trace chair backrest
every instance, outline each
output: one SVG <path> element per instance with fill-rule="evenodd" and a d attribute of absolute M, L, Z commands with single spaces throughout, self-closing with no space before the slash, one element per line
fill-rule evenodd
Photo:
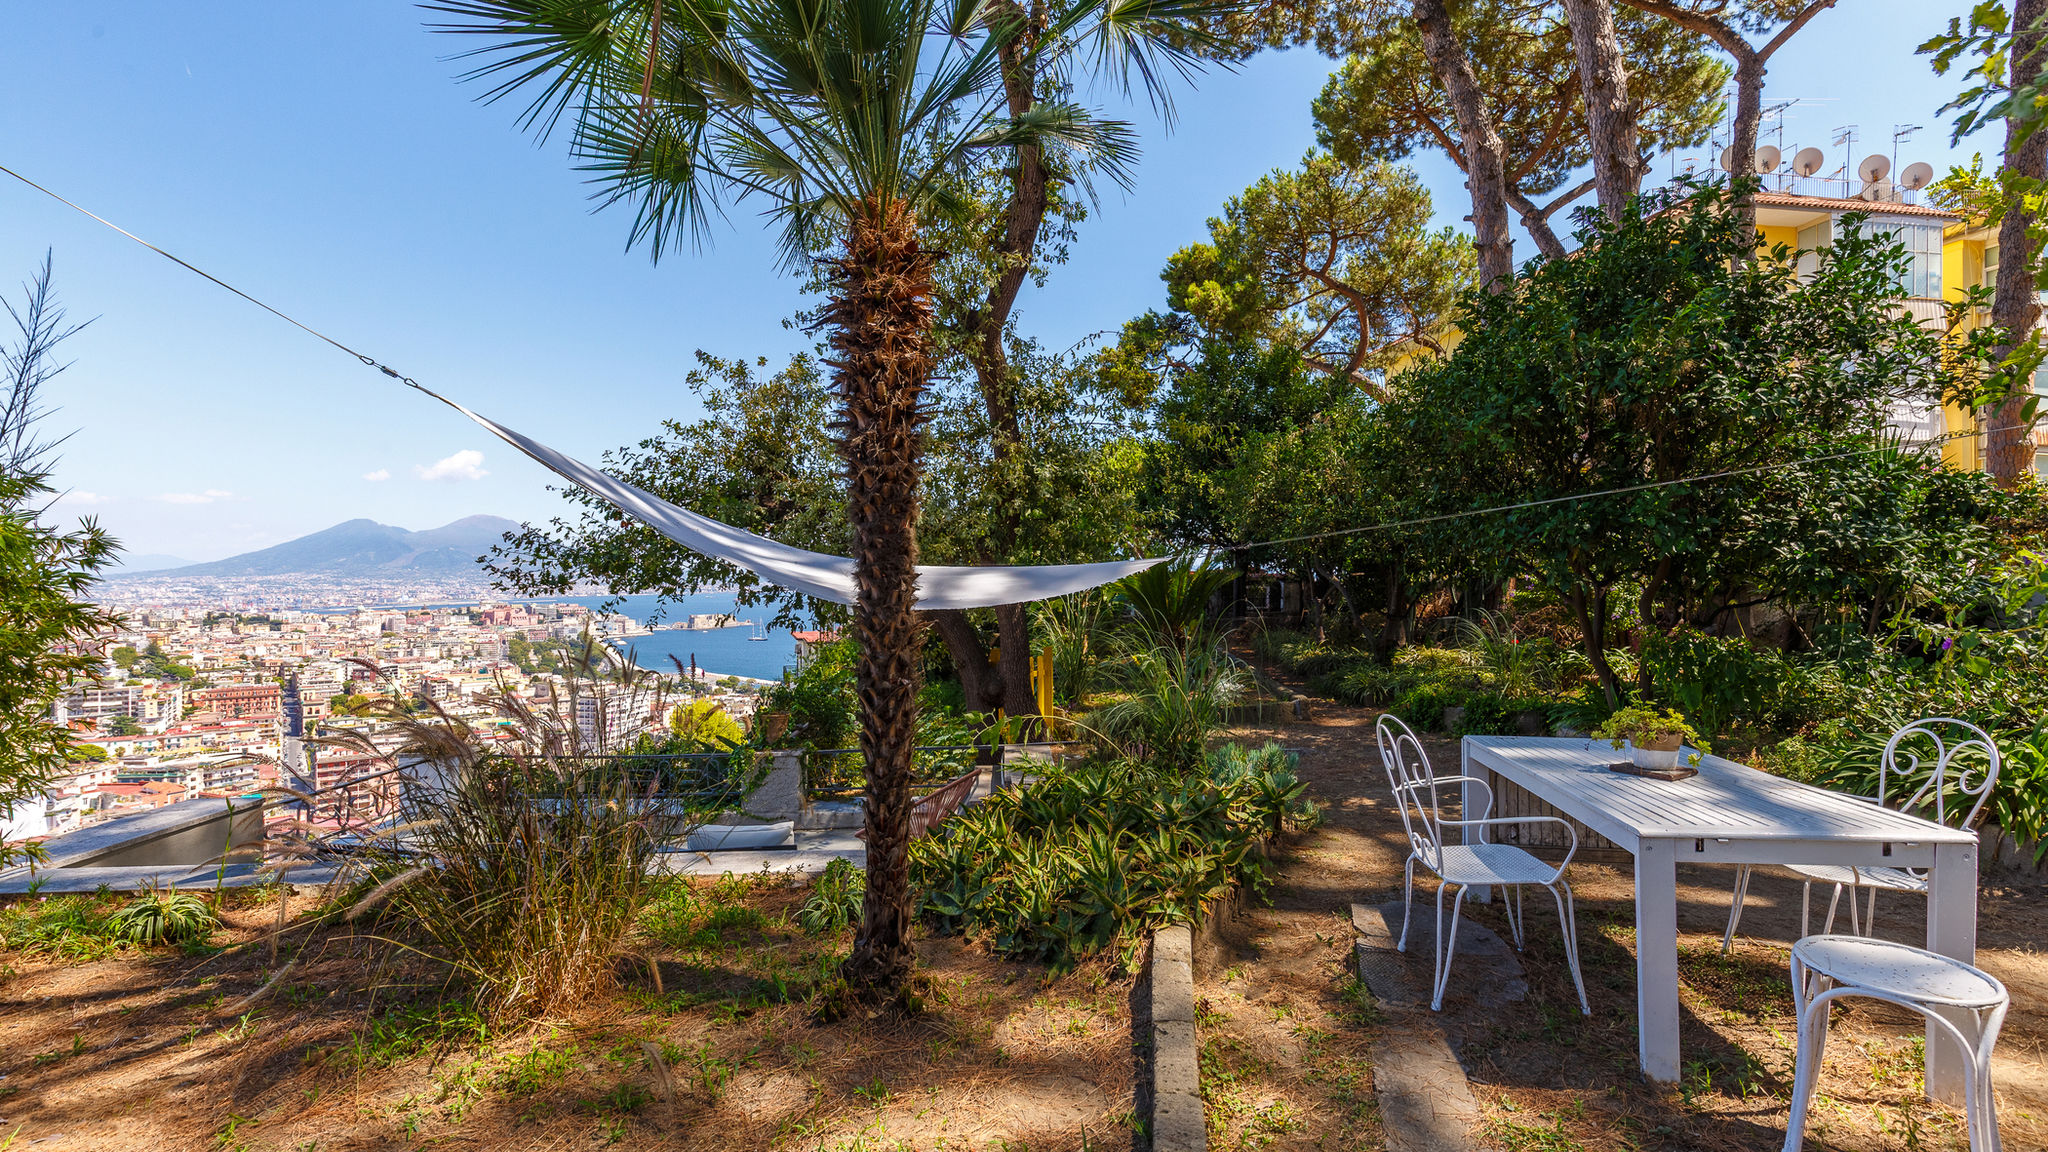
<path fill-rule="evenodd" d="M 1441 870 L 1442 842 L 1433 769 L 1416 735 L 1406 723 L 1390 713 L 1378 717 L 1375 729 L 1384 768 L 1406 832 L 1414 851 L 1431 870 Z"/>
<path fill-rule="evenodd" d="M 1908 812 L 1923 812 L 1931 808 L 1937 823 L 1960 829 L 1973 829 L 1999 775 L 2002 759 L 1994 740 L 1982 729 L 1958 718 L 1937 717 L 1917 720 L 1897 730 L 1887 744 L 1880 765 L 1878 802 Z M 1910 794 L 1893 804 L 1892 788 L 1912 787 L 1924 772 L 1926 776 Z M 1922 754 L 1932 745 L 1932 764 Z"/>

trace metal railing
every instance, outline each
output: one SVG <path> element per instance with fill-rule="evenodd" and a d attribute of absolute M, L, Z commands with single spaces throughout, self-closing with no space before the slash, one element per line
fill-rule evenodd
<path fill-rule="evenodd" d="M 577 764 L 597 764 L 624 771 L 626 791 L 683 812 L 712 810 L 738 801 L 760 779 L 768 753 L 613 754 L 576 757 Z M 311 837 L 315 845 L 340 850 L 363 843 L 373 832 L 390 826 L 399 815 L 402 789 L 407 785 L 402 773 L 428 766 L 428 761 L 415 761 L 353 776 L 306 794 L 307 800 L 294 799 L 284 806 L 319 831 Z"/>
<path fill-rule="evenodd" d="M 1046 749 L 1058 754 L 1070 746 L 1068 741 L 1041 741 L 1010 744 L 962 744 L 913 747 L 913 789 L 938 787 L 976 766 L 993 767 L 999 773 L 1005 769 L 1009 752 L 1022 749 Z M 861 750 L 857 748 L 803 749 L 803 794 L 806 802 L 852 799 L 862 793 L 865 783 Z"/>

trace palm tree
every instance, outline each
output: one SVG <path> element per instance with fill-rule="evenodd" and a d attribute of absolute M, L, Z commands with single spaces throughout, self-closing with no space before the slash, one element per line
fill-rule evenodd
<path fill-rule="evenodd" d="M 923 245 L 920 222 L 965 211 L 952 177 L 980 150 L 1034 148 L 1126 183 L 1134 149 L 1130 125 L 1097 117 L 1069 99 L 1041 99 L 1020 110 L 1002 99 L 1005 62 L 1028 50 L 1064 78 L 1063 64 L 1089 46 L 1098 65 L 1156 92 L 1167 65 L 1187 72 L 1216 0 L 1079 0 L 1054 16 L 998 0 L 447 0 L 429 7 L 458 18 L 444 30 L 487 36 L 475 75 L 496 81 L 486 98 L 537 88 L 522 124 L 545 135 L 565 114 L 574 117 L 574 152 L 599 188 L 599 200 L 635 207 L 632 242 L 646 244 L 657 261 L 686 230 L 696 238 L 726 204 L 754 198 L 781 224 L 784 263 L 794 268 L 817 257 L 830 291 L 818 322 L 829 334 L 855 564 L 860 743 L 867 766 L 868 876 L 861 930 L 843 973 L 856 989 L 873 996 L 898 989 L 913 970 L 907 852 L 921 641 L 915 602 L 922 396 L 934 364 L 932 289 L 940 254 Z"/>

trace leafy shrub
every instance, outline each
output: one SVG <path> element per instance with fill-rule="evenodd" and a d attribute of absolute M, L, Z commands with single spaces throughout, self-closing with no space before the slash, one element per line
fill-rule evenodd
<path fill-rule="evenodd" d="M 1260 888 L 1266 880 L 1258 843 L 1290 822 L 1313 818 L 1287 753 L 1272 747 L 1250 754 L 1221 750 L 1203 763 L 1204 771 L 1182 777 L 1125 760 L 1100 760 L 1076 767 L 1054 769 L 1023 790 L 999 793 L 946 822 L 936 834 L 911 843 L 911 879 L 924 892 L 920 912 L 942 931 L 975 933 L 1003 954 L 1071 966 L 1077 959 L 1114 945 L 1129 966 L 1145 931 L 1164 924 L 1198 922 L 1206 904 L 1244 882 Z"/>
<path fill-rule="evenodd" d="M 809 663 L 792 679 L 772 689 L 767 699 L 768 710 L 788 712 L 792 718 L 785 743 L 794 748 L 825 749 L 849 747 L 852 739 L 855 713 L 854 684 L 857 650 L 852 639 L 843 639 L 818 647 Z"/>
<path fill-rule="evenodd" d="M 1407 691 L 1392 705 L 1391 712 L 1415 728 L 1436 732 L 1444 730 L 1445 708 L 1464 706 L 1470 694 L 1469 690 L 1441 680 L 1429 680 Z"/>
<path fill-rule="evenodd" d="M 865 872 L 855 868 L 845 858 L 836 858 L 829 862 L 797 914 L 797 922 L 804 931 L 813 935 L 822 935 L 841 931 L 852 925 L 860 916 L 865 892 Z"/>
<path fill-rule="evenodd" d="M 1614 710 L 1608 706 L 1604 693 L 1596 682 L 1583 685 L 1576 691 L 1549 705 L 1548 709 L 1551 726 L 1554 730 L 1568 730 L 1582 734 L 1590 732 L 1604 722 Z"/>
<path fill-rule="evenodd" d="M 728 751 L 746 743 L 746 734 L 724 710 L 723 706 L 713 701 L 696 701 L 678 704 L 669 714 L 668 728 L 683 746 L 676 750 L 686 752 L 717 752 Z"/>
<path fill-rule="evenodd" d="M 219 924 L 218 916 L 206 901 L 192 894 L 166 889 L 143 892 L 109 918 L 105 926 L 110 933 L 138 945 L 149 946 L 203 941 Z"/>
<path fill-rule="evenodd" d="M 1463 701 L 1464 714 L 1454 730 L 1456 735 L 1515 735 L 1520 733 L 1520 718 L 1522 713 L 1532 711 L 1543 715 L 1548 721 L 1549 703 L 1541 697 L 1511 697 L 1492 692 L 1469 693 Z"/>
<path fill-rule="evenodd" d="M 1384 706 L 1416 687 L 1420 677 L 1414 672 L 1394 667 L 1383 666 L 1369 661 L 1359 661 L 1344 668 L 1340 674 L 1318 685 L 1331 696 L 1349 703 L 1366 706 Z"/>
<path fill-rule="evenodd" d="M 1653 694 L 1681 710 L 1705 732 L 1723 734 L 1739 721 L 1766 729 L 1795 730 L 1840 710 L 1847 703 L 1838 667 L 1825 660 L 1798 661 L 1773 648 L 1754 645 L 1740 637 L 1715 637 L 1686 628 L 1668 636 L 1652 634 L 1643 643 L 1642 664 L 1650 672 Z"/>
<path fill-rule="evenodd" d="M 1413 646 L 1398 651 L 1392 661 L 1392 666 L 1419 676 L 1448 673 L 1469 674 L 1472 666 L 1466 654 L 1458 649 L 1420 646 Z"/>

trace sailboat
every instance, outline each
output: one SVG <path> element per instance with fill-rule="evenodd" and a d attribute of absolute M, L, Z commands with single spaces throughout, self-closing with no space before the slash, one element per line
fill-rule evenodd
<path fill-rule="evenodd" d="M 747 639 L 751 642 L 765 642 L 769 640 L 768 636 L 763 630 L 758 621 L 751 622 L 753 628 L 753 632 Z"/>

